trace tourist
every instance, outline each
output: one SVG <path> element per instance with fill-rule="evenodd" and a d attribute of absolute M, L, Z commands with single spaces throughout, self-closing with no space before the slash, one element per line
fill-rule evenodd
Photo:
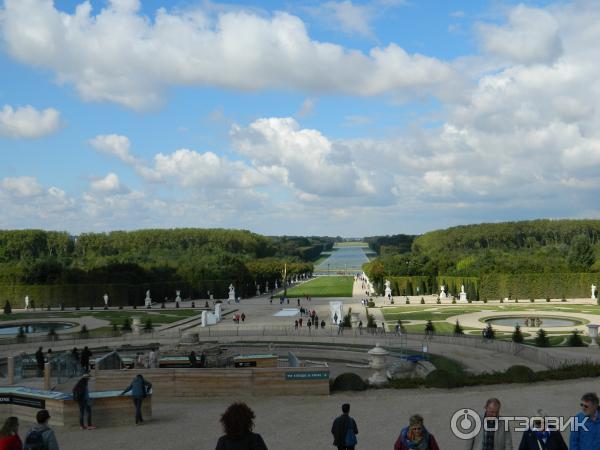
<path fill-rule="evenodd" d="M 87 346 L 85 346 L 81 353 L 81 365 L 84 372 L 89 372 L 89 365 L 90 357 L 92 356 L 92 352 L 90 350 Z"/>
<path fill-rule="evenodd" d="M 73 376 L 77 375 L 78 371 L 78 366 L 80 366 L 80 362 L 79 353 L 77 347 L 74 347 L 71 352 L 71 358 L 72 376 Z"/>
<path fill-rule="evenodd" d="M 221 417 L 220 421 L 222 425 L 225 434 L 219 438 L 216 446 L 216 450 L 267 450 L 267 446 L 259 433 L 253 433 L 255 414 L 245 403 L 238 402 L 230 405 Z"/>
<path fill-rule="evenodd" d="M 486 402 L 484 409 L 483 420 L 490 418 L 490 425 L 487 432 L 482 426 L 478 433 L 472 438 L 465 441 L 464 450 L 484 450 L 488 449 L 499 450 L 512 450 L 512 439 L 510 431 L 500 426 L 496 428 L 493 423 L 499 423 L 497 419 L 500 415 L 501 402 L 496 398 L 489 398 Z"/>
<path fill-rule="evenodd" d="M 196 353 L 192 350 L 189 355 L 189 357 L 190 367 L 195 368 L 197 367 L 197 362 Z"/>
<path fill-rule="evenodd" d="M 299 320 L 295 320 L 294 325 L 295 330 L 298 330 L 298 324 L 299 326 L 298 321 Z"/>
<path fill-rule="evenodd" d="M 362 320 L 360 320 L 358 326 L 359 330 L 359 334 L 362 335 L 363 328 L 363 324 Z"/>
<path fill-rule="evenodd" d="M 312 323 L 310 319 L 308 319 L 307 325 L 309 329 L 309 334 L 312 326 Z"/>
<path fill-rule="evenodd" d="M 18 434 L 19 422 L 17 417 L 10 416 L 6 419 L 0 431 L 0 450 L 22 450 L 22 442 Z"/>
<path fill-rule="evenodd" d="M 142 374 L 137 374 L 134 378 L 130 384 L 121 394 L 122 395 L 130 391 L 132 392 L 132 397 L 135 409 L 135 421 L 136 425 L 141 425 L 144 421 L 142 415 L 142 406 L 143 400 L 149 392 L 152 386 L 152 384 L 143 378 Z"/>
<path fill-rule="evenodd" d="M 301 317 L 298 321 L 299 326 L 301 329 L 303 321 L 303 320 Z"/>
<path fill-rule="evenodd" d="M 394 446 L 394 450 L 409 450 L 413 449 L 418 450 L 439 450 L 439 447 L 433 435 L 428 432 L 423 423 L 424 421 L 422 416 L 415 414 L 409 418 L 409 425 L 402 430 Z"/>
<path fill-rule="evenodd" d="M 35 354 L 37 369 L 37 376 L 39 377 L 43 376 L 44 371 L 45 359 L 43 351 L 43 347 L 40 346 Z"/>
<path fill-rule="evenodd" d="M 569 442 L 569 448 L 572 450 L 597 450 L 600 445 L 600 426 L 599 399 L 596 393 L 586 393 L 581 398 L 580 404 L 582 411 L 576 417 L 576 423 L 582 424 L 585 419 L 585 428 L 577 428 L 571 431 Z"/>
<path fill-rule="evenodd" d="M 567 450 L 567 446 L 559 430 L 549 428 L 548 425 L 544 419 L 547 416 L 541 410 L 537 410 L 534 416 L 539 416 L 540 420 L 535 420 L 532 425 L 532 428 L 523 433 L 521 441 L 519 446 L 519 450 L 537 450 L 541 449 L 546 450 Z"/>
<path fill-rule="evenodd" d="M 79 417 L 79 421 L 81 429 L 85 429 L 92 430 L 97 428 L 92 423 L 91 404 L 91 400 L 88 382 L 89 382 L 90 375 L 86 373 L 81 378 L 76 384 L 73 389 L 73 399 L 78 403 L 80 412 Z M 84 423 L 84 419 L 87 414 L 87 427 Z"/>
<path fill-rule="evenodd" d="M 297 298 L 297 306 L 300 306 L 300 298 Z"/>
<path fill-rule="evenodd" d="M 205 351 L 203 351 L 201 352 L 200 361 L 200 366 L 201 368 L 205 368 L 206 366 L 206 362 L 207 356 Z"/>
<path fill-rule="evenodd" d="M 30 429 L 26 435 L 24 449 L 31 449 L 59 450 L 59 446 L 53 429 L 48 426 L 48 422 L 50 418 L 49 412 L 45 409 L 37 411 L 36 418 L 36 424 Z"/>
<path fill-rule="evenodd" d="M 241 317 L 242 322 L 244 322 L 246 317 L 245 313 L 242 313 L 240 317 Z"/>
<path fill-rule="evenodd" d="M 334 420 L 331 430 L 334 440 L 333 445 L 337 447 L 340 450 L 354 450 L 357 443 L 356 435 L 359 434 L 355 420 L 349 416 L 350 404 L 344 403 L 342 406 L 342 414 Z"/>

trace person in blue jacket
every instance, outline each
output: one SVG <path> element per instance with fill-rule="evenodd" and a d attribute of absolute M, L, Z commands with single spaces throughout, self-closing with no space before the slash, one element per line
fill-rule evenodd
<path fill-rule="evenodd" d="M 586 393 L 581 398 L 580 405 L 583 411 L 575 416 L 576 422 L 576 427 L 571 430 L 569 445 L 570 450 L 595 450 L 600 449 L 600 426 L 599 399 L 596 393 Z"/>
<path fill-rule="evenodd" d="M 122 395 L 130 391 L 132 392 L 132 397 L 135 408 L 135 421 L 136 425 L 141 425 L 144 421 L 142 415 L 142 406 L 143 400 L 147 395 L 152 386 L 152 384 L 143 378 L 142 374 L 137 374 L 133 379 L 131 383 L 121 394 Z"/>

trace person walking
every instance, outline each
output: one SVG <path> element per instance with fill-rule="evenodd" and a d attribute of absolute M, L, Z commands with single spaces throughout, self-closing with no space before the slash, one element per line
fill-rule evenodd
<path fill-rule="evenodd" d="M 418 414 L 415 414 L 409 418 L 409 425 L 402 430 L 394 446 L 394 450 L 439 450 L 439 447 L 433 435 L 428 432 L 424 425 L 423 417 Z"/>
<path fill-rule="evenodd" d="M 337 447 L 340 450 L 354 450 L 357 443 L 356 435 L 358 434 L 358 429 L 355 420 L 349 416 L 350 404 L 344 403 L 342 406 L 342 414 L 335 419 L 332 425 L 331 432 L 334 438 L 333 445 Z"/>
<path fill-rule="evenodd" d="M 156 352 L 154 348 L 151 348 L 148 355 L 148 364 L 149 368 L 157 368 L 158 366 L 157 362 L 158 360 Z"/>
<path fill-rule="evenodd" d="M 266 445 L 260 434 L 253 432 L 255 415 L 253 411 L 246 404 L 241 402 L 237 402 L 230 405 L 221 417 L 220 421 L 222 425 L 225 434 L 219 438 L 216 446 L 216 450 L 268 450 Z"/>
<path fill-rule="evenodd" d="M 92 353 L 89 348 L 85 346 L 81 353 L 81 365 L 84 372 L 89 372 L 90 368 L 89 364 Z"/>
<path fill-rule="evenodd" d="M 79 352 L 77 348 L 78 347 L 74 347 L 71 352 L 71 372 L 72 376 L 74 376 L 78 375 L 79 371 L 78 367 L 80 367 L 80 359 Z"/>
<path fill-rule="evenodd" d="M 45 359 L 43 349 L 44 348 L 40 346 L 35 354 L 37 370 L 37 376 L 39 377 L 43 376 L 44 371 Z"/>
<path fill-rule="evenodd" d="M 135 409 L 135 421 L 136 425 L 141 425 L 144 421 L 142 415 L 142 406 L 143 400 L 149 392 L 152 386 L 153 385 L 142 377 L 141 373 L 135 376 L 130 384 L 120 395 L 124 395 L 131 390 L 132 394 L 132 397 Z"/>
<path fill-rule="evenodd" d="M 49 412 L 45 409 L 37 411 L 36 418 L 36 424 L 26 433 L 24 448 L 25 450 L 32 449 L 55 450 L 59 450 L 59 446 L 53 429 L 49 427 L 48 422 L 50 418 Z"/>
<path fill-rule="evenodd" d="M 578 427 L 570 432 L 569 447 L 572 450 L 596 450 L 600 448 L 600 426 L 599 399 L 596 393 L 586 393 L 581 398 L 580 404 L 582 411 L 576 415 L 576 423 L 582 424 L 585 420 L 584 427 Z"/>
<path fill-rule="evenodd" d="M 20 438 L 18 433 L 19 425 L 19 421 L 17 417 L 11 416 L 6 419 L 0 431 L 0 450 L 22 450 L 22 442 Z"/>
<path fill-rule="evenodd" d="M 197 359 L 195 351 L 192 350 L 190 353 L 188 359 L 189 357 L 190 366 L 193 368 L 197 367 Z"/>
<path fill-rule="evenodd" d="M 73 389 L 73 399 L 78 403 L 80 412 L 79 417 L 79 421 L 81 429 L 86 429 L 91 430 L 96 429 L 96 426 L 92 425 L 91 400 L 89 388 L 88 384 L 90 376 L 86 372 L 76 384 Z M 87 414 L 87 427 L 84 423 Z"/>
<path fill-rule="evenodd" d="M 501 401 L 496 398 L 491 398 L 486 401 L 482 421 L 488 419 L 491 423 L 487 430 L 482 426 L 480 430 L 474 437 L 465 441 L 464 450 L 512 450 L 513 448 L 510 430 L 495 426 L 500 416 Z"/>
<path fill-rule="evenodd" d="M 544 419 L 546 415 L 543 411 L 538 410 L 534 413 L 534 417 L 539 417 L 540 419 L 533 422 L 531 428 L 523 433 L 521 441 L 518 450 L 567 450 L 567 446 L 559 430 L 549 428 L 548 425 Z"/>

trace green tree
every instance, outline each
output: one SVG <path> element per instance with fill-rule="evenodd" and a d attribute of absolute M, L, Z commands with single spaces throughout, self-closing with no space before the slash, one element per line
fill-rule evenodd
<path fill-rule="evenodd" d="M 567 260 L 572 270 L 577 271 L 588 271 L 595 261 L 594 250 L 587 235 L 579 235 L 574 237 L 571 243 Z"/>
<path fill-rule="evenodd" d="M 521 327 L 517 324 L 515 327 L 514 331 L 512 334 L 512 341 L 516 343 L 523 343 L 524 339 L 524 337 L 521 330 Z"/>
<path fill-rule="evenodd" d="M 567 341 L 569 346 L 576 347 L 584 347 L 585 345 L 578 330 L 573 330 Z"/>
<path fill-rule="evenodd" d="M 458 320 L 457 320 L 454 327 L 454 335 L 456 336 L 460 336 L 464 335 L 464 331 Z"/>
<path fill-rule="evenodd" d="M 12 313 L 12 307 L 9 301 L 7 300 L 4 306 L 4 314 L 6 314 L 7 315 Z"/>
<path fill-rule="evenodd" d="M 548 337 L 547 334 L 544 329 L 540 328 L 538 331 L 534 340 L 535 344 L 539 347 L 548 347 L 550 346 L 550 342 Z"/>

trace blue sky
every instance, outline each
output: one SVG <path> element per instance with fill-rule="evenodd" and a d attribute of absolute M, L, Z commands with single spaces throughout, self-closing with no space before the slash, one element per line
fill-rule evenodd
<path fill-rule="evenodd" d="M 4 0 L 0 11 L 0 183 L 0 228 L 45 228 L 79 232 L 187 226 L 241 228 L 267 234 L 320 234 L 354 236 L 420 232 L 465 223 L 536 218 L 597 217 L 600 94 L 597 41 L 600 6 L 594 1 L 545 2 L 400 0 L 275 2 L 140 1 Z"/>

